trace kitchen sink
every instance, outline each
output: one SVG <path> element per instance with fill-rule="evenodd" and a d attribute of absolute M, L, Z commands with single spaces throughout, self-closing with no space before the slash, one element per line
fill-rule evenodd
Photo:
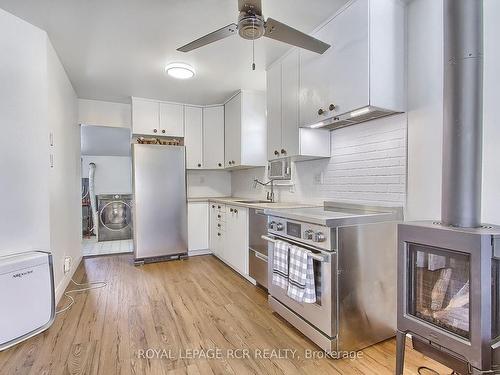
<path fill-rule="evenodd" d="M 275 203 L 265 200 L 238 200 L 234 202 L 241 203 L 253 204 L 266 203 Z"/>

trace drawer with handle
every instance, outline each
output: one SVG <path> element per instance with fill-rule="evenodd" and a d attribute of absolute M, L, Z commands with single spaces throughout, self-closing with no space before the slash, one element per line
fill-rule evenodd
<path fill-rule="evenodd" d="M 227 205 L 214 202 L 210 202 L 210 208 L 218 212 L 220 212 L 225 213 L 226 211 L 226 206 Z"/>
<path fill-rule="evenodd" d="M 249 251 L 249 276 L 253 278 L 257 283 L 266 288 L 268 287 L 268 258 L 263 254 L 250 248 Z"/>
<path fill-rule="evenodd" d="M 225 223 L 222 221 L 217 220 L 214 224 L 213 223 L 215 231 L 220 232 L 224 232 L 225 230 Z"/>
<path fill-rule="evenodd" d="M 215 214 L 215 218 L 217 222 L 225 222 L 226 220 L 226 213 L 218 211 Z"/>

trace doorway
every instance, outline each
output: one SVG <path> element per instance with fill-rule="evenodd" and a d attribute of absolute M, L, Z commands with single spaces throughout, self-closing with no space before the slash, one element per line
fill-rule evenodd
<path fill-rule="evenodd" d="M 131 160 L 131 131 L 127 128 L 86 125 L 81 125 L 82 214 L 82 250 L 83 256 L 92 256 L 125 253 L 133 252 L 133 229 L 132 210 L 133 206 Z"/>

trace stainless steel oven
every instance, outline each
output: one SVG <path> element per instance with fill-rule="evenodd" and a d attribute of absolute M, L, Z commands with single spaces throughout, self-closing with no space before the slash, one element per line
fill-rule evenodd
<path fill-rule="evenodd" d="M 344 351 L 356 351 L 394 336 L 396 323 L 396 255 L 397 251 L 396 230 L 396 220 L 401 219 L 401 208 L 390 210 L 386 208 L 351 205 L 334 202 L 325 202 L 325 206 L 299 209 L 265 209 L 268 216 L 268 235 L 263 237 L 268 241 L 268 279 L 269 303 L 272 309 L 284 318 L 326 352 Z M 272 283 L 274 251 L 276 241 L 281 241 L 309 250 L 313 263 L 316 298 L 316 303 L 300 303 L 288 296 L 286 290 Z"/>
<path fill-rule="evenodd" d="M 335 252 L 330 252 L 279 236 L 266 236 L 269 242 L 268 255 L 269 253 L 269 259 L 273 259 L 274 247 L 275 241 L 279 240 L 284 241 L 292 245 L 296 245 L 312 252 L 316 293 L 316 303 L 311 304 L 305 303 L 300 303 L 289 297 L 286 290 L 269 282 L 268 290 L 270 295 L 274 299 L 273 303 L 277 302 L 285 306 L 294 313 L 306 321 L 325 336 L 323 341 L 327 346 L 327 350 L 334 350 L 331 346 L 331 341 L 335 341 L 337 332 L 336 321 L 336 293 L 332 292 L 336 289 L 336 281 L 337 257 Z M 268 273 L 270 278 L 272 274 L 272 262 L 268 261 Z"/>

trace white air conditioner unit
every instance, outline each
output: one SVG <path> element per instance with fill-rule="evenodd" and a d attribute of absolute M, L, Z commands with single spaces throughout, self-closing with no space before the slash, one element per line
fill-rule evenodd
<path fill-rule="evenodd" d="M 0 257 L 0 352 L 49 328 L 55 318 L 55 300 L 52 257 L 50 253 L 34 251 Z"/>

